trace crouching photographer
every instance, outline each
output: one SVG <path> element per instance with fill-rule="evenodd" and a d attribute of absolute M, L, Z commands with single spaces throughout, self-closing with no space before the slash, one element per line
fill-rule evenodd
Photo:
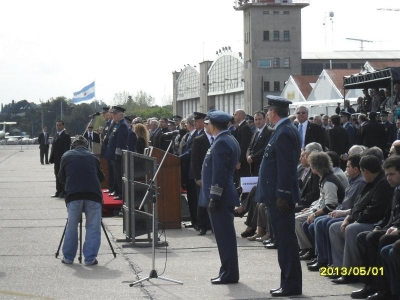
<path fill-rule="evenodd" d="M 68 221 L 66 227 L 64 244 L 62 250 L 64 256 L 62 262 L 66 264 L 72 264 L 76 255 L 78 244 L 78 225 L 82 217 L 82 212 L 85 212 L 86 222 L 85 226 L 86 230 L 85 242 L 83 248 L 84 261 L 85 265 L 94 265 L 98 263 L 96 258 L 99 250 L 101 238 L 102 195 L 100 182 L 106 179 L 102 171 L 98 157 L 88 150 L 88 141 L 82 136 L 77 136 L 71 145 L 71 149 L 62 155 L 60 169 L 58 175 L 59 179 L 65 186 L 65 199 L 68 212 Z"/>

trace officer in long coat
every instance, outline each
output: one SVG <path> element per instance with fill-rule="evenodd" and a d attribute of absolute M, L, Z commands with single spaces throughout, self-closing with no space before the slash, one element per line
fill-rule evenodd
<path fill-rule="evenodd" d="M 112 106 L 110 111 L 113 115 L 113 121 L 115 124 L 109 136 L 109 140 L 106 155 L 106 159 L 110 159 L 114 170 L 114 176 L 116 185 L 115 190 L 114 200 L 122 200 L 122 150 L 127 150 L 128 134 L 128 127 L 124 118 L 125 109 L 121 107 L 117 106 Z"/>
<path fill-rule="evenodd" d="M 220 111 L 210 111 L 206 116 L 210 119 L 205 121 L 215 139 L 213 144 L 207 153 L 203 163 L 201 181 L 202 179 L 202 187 L 200 193 L 199 205 L 203 207 L 208 207 L 211 224 L 214 231 L 219 253 L 221 264 L 218 276 L 210 280 L 212 284 L 220 284 L 237 283 L 239 279 L 239 274 L 236 235 L 234 225 L 234 207 L 239 205 L 239 198 L 234 183 L 234 172 L 240 156 L 240 148 L 238 143 L 228 130 L 228 123 L 231 118 L 230 114 Z"/>
<path fill-rule="evenodd" d="M 256 193 L 256 201 L 266 204 L 270 214 L 273 230 L 275 234 L 275 241 L 278 252 L 278 260 L 281 270 L 280 283 L 280 287 L 276 289 L 271 289 L 270 292 L 274 297 L 283 297 L 302 294 L 302 274 L 297 241 L 295 230 L 295 204 L 300 200 L 297 172 L 297 167 L 300 156 L 301 145 L 300 135 L 297 129 L 288 118 L 289 106 L 292 102 L 284 98 L 275 96 L 267 96 L 269 108 L 267 113 L 270 121 L 274 126 L 275 131 L 272 135 L 265 149 L 264 156 L 261 163 Z"/>

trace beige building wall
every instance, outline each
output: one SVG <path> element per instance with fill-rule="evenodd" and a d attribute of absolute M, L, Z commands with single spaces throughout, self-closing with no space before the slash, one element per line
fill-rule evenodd
<path fill-rule="evenodd" d="M 289 5 L 281 3 L 262 3 L 249 3 L 237 8 L 237 10 L 242 10 L 244 15 L 244 52 L 245 108 L 246 112 L 253 112 L 262 108 L 266 103 L 265 96 L 268 94 L 280 95 L 284 87 L 285 81 L 292 75 L 301 75 L 301 9 L 309 4 L 307 3 L 293 3 Z"/>

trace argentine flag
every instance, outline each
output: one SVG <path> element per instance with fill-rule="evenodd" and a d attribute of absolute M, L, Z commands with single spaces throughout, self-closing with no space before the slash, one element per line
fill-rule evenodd
<path fill-rule="evenodd" d="M 72 103 L 78 103 L 84 101 L 90 100 L 95 97 L 95 82 L 92 82 L 92 83 L 86 86 L 82 89 L 80 91 L 72 93 L 74 94 L 74 95 L 72 99 Z"/>

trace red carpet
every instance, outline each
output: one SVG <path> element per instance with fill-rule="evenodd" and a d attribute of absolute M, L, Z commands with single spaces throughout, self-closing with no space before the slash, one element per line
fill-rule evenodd
<path fill-rule="evenodd" d="M 107 217 L 112 216 L 116 213 L 115 212 L 121 209 L 123 202 L 122 200 L 113 200 L 114 196 L 109 196 L 108 193 L 104 193 L 105 189 L 102 189 L 103 195 L 103 207 L 102 209 L 103 217 Z"/>

